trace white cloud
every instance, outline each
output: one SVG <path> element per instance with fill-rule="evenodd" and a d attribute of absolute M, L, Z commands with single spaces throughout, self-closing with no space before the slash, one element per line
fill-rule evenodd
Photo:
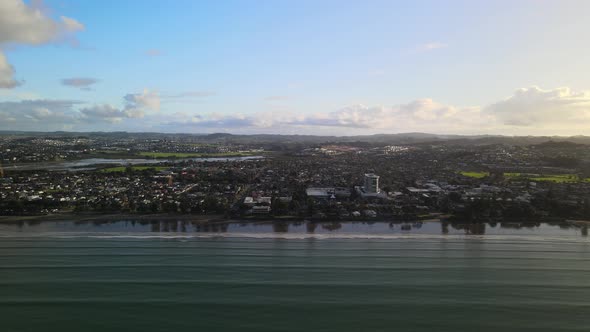
<path fill-rule="evenodd" d="M 497 120 L 502 125 L 508 126 L 523 127 L 529 129 L 548 131 L 554 129 L 560 131 L 570 129 L 574 130 L 583 129 L 587 132 L 590 127 L 590 92 L 578 92 L 566 87 L 558 88 L 551 90 L 544 90 L 534 86 L 529 88 L 523 88 L 516 91 L 513 95 L 506 99 L 488 106 L 484 109 L 489 115 Z"/>
<path fill-rule="evenodd" d="M 80 115 L 73 107 L 81 103 L 80 101 L 68 100 L 54 100 L 41 99 L 37 100 L 25 100 L 17 102 L 0 102 L 0 129 L 29 130 L 63 130 L 65 125 L 72 125 L 79 121 Z"/>
<path fill-rule="evenodd" d="M 307 116 L 299 116 L 295 121 L 291 121 L 290 124 L 302 126 L 339 127 L 363 129 L 363 132 L 396 132 L 419 131 L 436 132 L 440 133 L 454 131 L 468 132 L 475 126 L 483 126 L 486 122 L 478 108 L 459 108 L 438 103 L 430 99 L 421 99 L 405 104 L 393 106 L 377 106 L 353 105 L 333 112 L 316 114 Z"/>
<path fill-rule="evenodd" d="M 101 105 L 96 105 L 80 109 L 80 111 L 83 115 L 83 120 L 90 122 L 101 121 L 113 123 L 117 123 L 121 122 L 124 118 L 140 118 L 144 116 L 143 111 L 136 109 L 120 109 L 108 104 Z"/>
<path fill-rule="evenodd" d="M 0 51 L 0 88 L 13 88 L 21 84 L 14 78 L 15 71 L 12 65 L 9 64 L 4 54 Z"/>
<path fill-rule="evenodd" d="M 458 108 L 437 103 L 430 99 L 422 99 L 405 104 L 394 106 L 376 106 L 354 105 L 330 112 L 321 112 L 310 114 L 300 114 L 289 112 L 271 112 L 251 114 L 209 114 L 201 115 L 177 114 L 172 121 L 166 122 L 167 127 L 176 127 L 187 130 L 200 131 L 211 129 L 244 130 L 249 128 L 253 132 L 274 130 L 279 133 L 286 128 L 296 129 L 300 132 L 313 133 L 328 133 L 355 134 L 385 132 L 425 131 L 432 132 L 467 132 L 475 128 L 479 128 L 486 123 L 485 115 L 481 114 L 478 108 Z"/>
<path fill-rule="evenodd" d="M 0 3 L 0 43 L 17 43 L 37 45 L 54 41 L 64 34 L 76 32 L 84 29 L 83 25 L 74 19 L 62 16 L 59 21 L 53 19 L 45 14 L 37 0 L 28 5 L 20 0 L 2 0 Z"/>
<path fill-rule="evenodd" d="M 61 20 L 63 24 L 63 29 L 64 27 L 65 31 L 70 32 L 83 31 L 85 28 L 83 24 L 74 19 L 63 16 L 60 16 Z"/>
<path fill-rule="evenodd" d="M 161 104 L 159 95 L 157 91 L 152 91 L 148 89 L 144 89 L 143 93 L 127 94 L 124 98 L 127 103 L 126 108 L 130 109 L 135 108 L 135 109 L 142 108 L 146 108 L 150 110 L 156 111 L 160 111 L 160 104 Z"/>
<path fill-rule="evenodd" d="M 91 105 L 81 101 L 69 100 L 54 100 L 44 99 L 13 101 L 0 102 L 0 129 L 23 130 L 64 130 L 69 129 L 83 130 L 110 129 L 104 125 L 121 123 L 125 120 L 133 120 L 137 121 L 152 111 L 159 111 L 159 104 L 157 100 L 157 93 L 146 90 L 142 93 L 128 94 L 123 99 L 125 105 L 121 108 L 107 104 Z"/>
<path fill-rule="evenodd" d="M 160 111 L 160 99 L 157 92 L 146 89 L 141 93 L 136 93 L 128 94 L 123 97 L 125 105 L 122 109 L 108 104 L 96 105 L 80 109 L 80 113 L 83 115 L 82 119 L 89 122 L 96 121 L 115 123 L 119 123 L 126 119 L 141 119 L 150 111 Z"/>
<path fill-rule="evenodd" d="M 77 130 L 88 129 L 110 130 L 112 124 L 118 124 L 121 129 L 136 129 L 163 130 L 167 132 L 206 132 L 223 131 L 239 133 L 284 133 L 346 135 L 381 133 L 422 132 L 445 134 L 474 134 L 561 135 L 590 134 L 590 93 L 573 91 L 567 88 L 548 90 L 533 87 L 518 90 L 507 99 L 482 107 L 460 107 L 442 103 L 426 98 L 392 106 L 384 105 L 352 105 L 333 111 L 309 113 L 301 113 L 285 110 L 270 112 L 241 113 L 203 113 L 183 112 L 171 113 L 160 111 L 160 95 L 155 91 L 145 90 L 141 93 L 128 94 L 123 99 L 122 107 L 107 105 L 93 105 L 81 107 L 82 102 L 66 100 L 28 100 L 17 102 L 0 102 L 0 129 L 38 130 L 56 130 L 66 124 Z"/>
<path fill-rule="evenodd" d="M 18 43 L 35 44 L 40 44 L 48 42 L 56 36 L 58 29 L 58 23 L 44 14 L 39 6 L 25 4 L 22 0 L 4 0 L 0 2 L 0 43 L 14 42 Z"/>
<path fill-rule="evenodd" d="M 48 109 L 44 107 L 40 107 L 38 108 L 34 108 L 32 112 L 35 118 L 39 119 L 46 118 L 50 117 L 54 113 Z"/>
<path fill-rule="evenodd" d="M 29 5 L 20 0 L 2 0 L 0 3 L 0 46 L 10 44 L 21 44 L 38 45 L 53 42 L 63 37 L 67 37 L 76 32 L 83 30 L 84 26 L 79 22 L 74 19 L 63 16 L 58 21 L 45 14 L 40 1 L 34 1 Z M 0 50 L 0 88 L 12 88 L 18 85 L 14 77 L 14 69 L 7 62 L 4 55 Z"/>

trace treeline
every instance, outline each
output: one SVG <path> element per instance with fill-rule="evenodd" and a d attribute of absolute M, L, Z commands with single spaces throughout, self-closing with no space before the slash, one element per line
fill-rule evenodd
<path fill-rule="evenodd" d="M 0 215 L 9 216 L 16 216 L 39 215 L 60 211 L 82 212 L 109 213 L 137 213 L 141 214 L 160 213 L 203 214 L 221 214 L 229 211 L 229 203 L 224 199 L 218 199 L 217 197 L 209 196 L 199 200 L 184 199 L 177 201 L 167 201 L 153 200 L 144 202 L 131 200 L 127 202 L 119 200 L 110 200 L 106 199 L 93 202 L 88 202 L 84 200 L 73 202 L 61 202 L 54 200 L 0 200 Z"/>
<path fill-rule="evenodd" d="M 522 201 L 499 201 L 494 198 L 480 199 L 464 203 L 460 208 L 450 209 L 448 210 L 454 214 L 453 220 L 471 222 L 487 222 L 509 220 L 534 220 L 546 218 L 577 219 L 590 219 L 590 198 L 585 198 L 578 201 L 573 201 L 563 200 L 556 197 L 550 192 L 544 194 L 535 196 L 530 202 Z"/>

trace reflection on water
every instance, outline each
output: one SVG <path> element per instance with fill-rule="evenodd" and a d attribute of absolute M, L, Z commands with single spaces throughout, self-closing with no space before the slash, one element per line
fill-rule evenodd
<path fill-rule="evenodd" d="M 342 223 L 338 222 L 333 222 L 329 223 L 322 223 L 322 229 L 324 229 L 329 231 L 333 231 L 338 230 L 342 228 Z"/>
<path fill-rule="evenodd" d="M 0 232 L 142 232 L 165 233 L 189 233 L 193 232 L 206 233 L 268 233 L 325 234 L 331 233 L 340 234 L 413 234 L 469 235 L 545 235 L 588 236 L 588 224 L 565 223 L 559 224 L 535 223 L 518 223 L 510 222 L 496 223 L 466 224 L 443 222 L 390 223 L 382 222 L 290 222 L 283 221 L 249 223 L 243 222 L 214 222 L 183 220 L 174 221 L 132 220 L 130 221 L 99 221 L 43 222 L 35 221 L 6 223 L 0 224 Z"/>
<path fill-rule="evenodd" d="M 289 229 L 289 223 L 280 221 L 282 222 L 276 222 L 272 223 L 272 226 L 273 232 L 278 233 L 288 233 Z"/>

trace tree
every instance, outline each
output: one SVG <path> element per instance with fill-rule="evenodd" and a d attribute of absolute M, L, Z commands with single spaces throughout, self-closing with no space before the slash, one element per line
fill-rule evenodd
<path fill-rule="evenodd" d="M 207 196 L 204 200 L 203 205 L 203 210 L 207 211 L 205 212 L 217 211 L 218 209 L 218 205 L 219 203 L 216 197 L 211 196 Z"/>

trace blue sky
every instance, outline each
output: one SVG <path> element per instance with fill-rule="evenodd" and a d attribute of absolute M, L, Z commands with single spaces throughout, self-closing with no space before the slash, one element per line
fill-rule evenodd
<path fill-rule="evenodd" d="M 3 0 L 0 8 L 0 72 L 0 129 L 45 130 L 118 130 L 141 131 L 334 134 L 339 135 L 418 131 L 467 134 L 590 134 L 590 63 L 590 43 L 585 42 L 590 31 L 589 1 L 180 1 L 37 1 Z"/>

